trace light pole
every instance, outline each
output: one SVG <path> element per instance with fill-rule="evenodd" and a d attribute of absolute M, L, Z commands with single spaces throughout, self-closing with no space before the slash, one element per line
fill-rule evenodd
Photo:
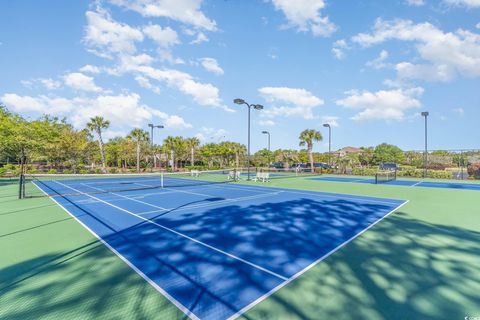
<path fill-rule="evenodd" d="M 247 170 L 247 180 L 251 180 L 250 177 L 250 126 L 250 111 L 252 107 L 256 110 L 261 110 L 265 107 L 259 104 L 250 104 L 245 101 L 245 100 L 237 98 L 238 99 L 234 99 L 234 103 L 240 105 L 245 104 L 248 108 L 248 138 L 247 153 L 248 157 Z"/>
<path fill-rule="evenodd" d="M 271 163 L 270 160 L 270 154 L 271 150 L 270 145 L 270 132 L 268 131 L 262 131 L 262 134 L 267 134 L 268 136 L 268 149 L 269 153 L 268 157 L 269 165 L 269 167 Z"/>
<path fill-rule="evenodd" d="M 427 111 L 423 112 L 421 112 L 421 117 L 422 115 L 425 119 L 425 142 L 424 161 L 424 178 L 428 177 L 427 176 L 427 171 L 428 157 L 427 138 L 427 119 L 429 115 L 429 112 Z"/>
<path fill-rule="evenodd" d="M 155 125 L 150 123 L 151 124 L 147 124 L 149 125 L 147 126 L 151 128 L 150 137 L 150 143 L 152 147 L 154 162 L 154 168 L 156 168 L 156 155 L 154 149 L 153 151 L 154 139 L 154 128 L 158 128 L 161 129 L 165 127 L 162 125 Z"/>
<path fill-rule="evenodd" d="M 323 124 L 323 127 L 328 127 L 329 131 L 329 165 L 331 165 L 331 125 L 329 124 Z"/>

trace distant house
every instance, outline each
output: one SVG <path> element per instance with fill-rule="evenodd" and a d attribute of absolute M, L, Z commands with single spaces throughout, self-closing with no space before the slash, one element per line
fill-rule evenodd
<path fill-rule="evenodd" d="M 332 153 L 336 156 L 339 157 L 343 157 L 349 154 L 355 154 L 362 153 L 363 151 L 363 150 L 359 148 L 353 147 L 348 146 L 340 149 Z"/>

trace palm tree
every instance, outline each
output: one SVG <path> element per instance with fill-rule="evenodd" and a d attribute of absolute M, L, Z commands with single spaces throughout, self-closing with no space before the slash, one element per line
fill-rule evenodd
<path fill-rule="evenodd" d="M 148 140 L 149 135 L 147 131 L 139 129 L 133 129 L 128 136 L 129 139 L 133 140 L 136 144 L 136 163 L 137 173 L 141 172 L 140 171 L 140 164 L 141 146 L 142 142 L 144 142 Z"/>
<path fill-rule="evenodd" d="M 313 159 L 313 142 L 316 141 L 321 141 L 323 138 L 320 132 L 317 131 L 313 129 L 307 129 L 302 132 L 301 133 L 299 137 L 300 142 L 299 145 L 302 146 L 307 146 L 307 151 L 308 151 L 311 168 L 311 172 L 313 173 L 314 172 Z"/>
<path fill-rule="evenodd" d="M 96 133 L 97 135 L 100 150 L 102 165 L 102 169 L 103 173 L 106 173 L 106 166 L 105 155 L 104 144 L 102 138 L 102 129 L 106 129 L 109 127 L 110 123 L 109 121 L 100 116 L 97 116 L 90 119 L 90 122 L 87 123 L 87 128 L 91 131 Z"/>
<path fill-rule="evenodd" d="M 195 151 L 198 147 L 200 145 L 200 141 L 198 138 L 194 137 L 193 137 L 185 140 L 187 147 L 189 147 L 190 148 L 191 158 L 190 160 L 191 166 L 194 166 L 195 160 Z"/>
<path fill-rule="evenodd" d="M 165 140 L 164 138 L 164 145 L 169 151 L 170 149 L 170 158 L 172 171 L 175 171 L 175 149 L 178 143 L 177 138 L 172 136 L 168 136 Z"/>

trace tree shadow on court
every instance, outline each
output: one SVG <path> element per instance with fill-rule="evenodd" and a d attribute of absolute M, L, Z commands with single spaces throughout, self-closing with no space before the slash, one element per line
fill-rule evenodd
<path fill-rule="evenodd" d="M 480 234 L 453 227 L 439 226 L 416 220 L 400 212 L 389 217 L 248 312 L 245 317 L 249 319 L 433 319 L 456 318 L 477 312 L 473 308 L 480 305 L 479 294 Z M 385 213 L 388 207 L 382 204 L 364 204 L 347 200 L 320 201 L 298 198 L 285 201 L 256 203 L 245 206 L 228 205 L 216 208 L 183 210 L 170 216 L 159 216 L 152 221 L 242 257 L 287 277 L 307 265 L 341 239 L 347 239 L 364 228 L 361 224 L 366 218 L 375 221 L 379 212 Z M 98 240 L 58 254 L 43 256 L 0 270 L 0 317 L 11 319 L 36 319 L 41 317 L 86 318 L 178 319 L 185 316 L 103 246 Z M 221 316 L 227 310 L 237 311 L 235 303 L 250 292 L 267 292 L 275 282 L 271 276 L 240 266 L 238 262 L 169 232 L 160 232 L 159 227 L 147 221 L 115 228 L 105 224 L 112 232 L 104 240 L 132 261 L 138 261 L 150 278 L 163 281 L 164 289 L 188 300 L 187 308 Z M 103 222 L 98 216 L 79 206 L 83 213 Z"/>
<path fill-rule="evenodd" d="M 404 213 L 398 212 L 382 222 L 299 278 L 283 288 L 248 313 L 249 317 L 255 319 L 270 319 L 274 318 L 301 319 L 462 319 L 466 316 L 476 315 L 480 310 L 480 274 L 478 267 L 480 263 L 480 233 L 466 230 L 460 228 L 436 225 L 413 219 Z"/>

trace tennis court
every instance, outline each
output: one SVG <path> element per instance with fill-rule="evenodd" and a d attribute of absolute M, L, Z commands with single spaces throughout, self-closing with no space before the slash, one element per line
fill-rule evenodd
<path fill-rule="evenodd" d="M 381 183 L 383 184 L 399 186 L 421 187 L 430 188 L 443 188 L 450 189 L 471 190 L 475 190 L 480 191 L 480 184 L 468 183 L 442 182 L 429 181 L 413 180 L 393 180 Z M 314 180 L 337 182 L 362 183 L 369 184 L 375 184 L 375 179 L 370 178 L 348 177 L 339 177 L 327 176 L 325 177 L 319 177 L 311 178 L 309 179 Z"/>
<path fill-rule="evenodd" d="M 240 315 L 291 281 L 404 204 L 402 200 L 226 183 L 210 183 L 209 178 L 163 177 L 161 183 L 153 176 L 135 177 L 117 178 L 53 179 L 46 181 L 37 180 L 32 182 L 44 192 L 51 195 L 53 200 L 98 238 L 142 277 L 190 317 L 204 319 L 226 319 Z M 126 186 L 133 189 L 126 192 Z"/>

